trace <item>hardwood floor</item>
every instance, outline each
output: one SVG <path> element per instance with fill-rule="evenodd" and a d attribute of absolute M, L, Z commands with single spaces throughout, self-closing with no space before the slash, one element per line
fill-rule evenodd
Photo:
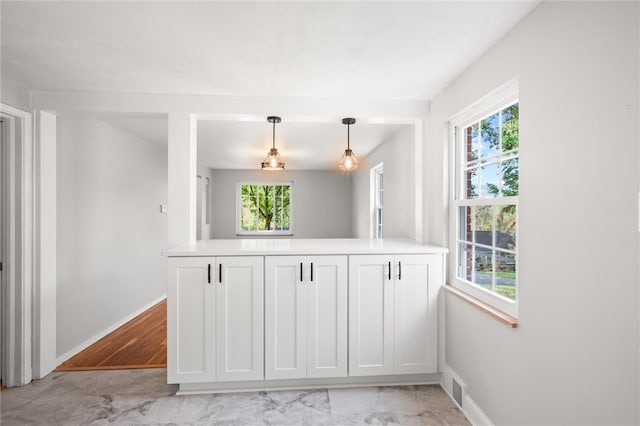
<path fill-rule="evenodd" d="M 167 336 L 166 300 L 154 306 L 57 367 L 56 371 L 71 371 L 94 370 L 149 368 L 166 368 L 167 358 L 166 348 Z"/>

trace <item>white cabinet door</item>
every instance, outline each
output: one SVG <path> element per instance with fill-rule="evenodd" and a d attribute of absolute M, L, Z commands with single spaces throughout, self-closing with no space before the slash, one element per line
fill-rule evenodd
<path fill-rule="evenodd" d="M 167 369 L 168 383 L 181 383 L 210 382 L 215 380 L 215 367 L 214 344 L 215 340 L 214 319 L 214 306 L 215 286 L 213 278 L 213 270 L 215 259 L 203 257 L 193 257 L 189 258 L 168 258 L 168 331 L 168 364 Z"/>
<path fill-rule="evenodd" d="M 416 374 L 437 372 L 437 297 L 442 278 L 442 255 L 396 255 L 394 261 L 394 357 L 394 374 Z"/>
<path fill-rule="evenodd" d="M 380 255 L 355 255 L 349 257 L 349 376 L 383 375 L 393 374 L 393 279 L 390 268 L 394 256 Z"/>
<path fill-rule="evenodd" d="M 306 377 L 306 344 L 307 290 L 308 286 L 304 273 L 310 271 L 305 271 L 305 258 L 301 256 L 266 256 L 265 262 L 265 379 L 278 379 L 301 378 Z"/>
<path fill-rule="evenodd" d="M 216 331 L 217 354 L 216 375 L 217 381 L 264 380 L 263 354 L 263 258 L 256 256 L 242 256 L 240 257 L 217 257 L 215 286 L 216 290 Z"/>
<path fill-rule="evenodd" d="M 345 377 L 347 373 L 347 256 L 320 256 L 308 257 L 306 263 L 309 267 L 309 274 L 307 287 L 308 299 L 307 317 L 308 321 L 307 334 L 307 377 Z"/>

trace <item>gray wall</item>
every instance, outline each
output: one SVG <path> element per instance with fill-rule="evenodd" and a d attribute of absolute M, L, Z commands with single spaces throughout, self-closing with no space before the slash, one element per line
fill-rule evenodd
<path fill-rule="evenodd" d="M 428 145 L 425 157 L 426 242 L 448 245 L 446 234 L 448 216 L 447 153 L 449 142 L 446 133 L 448 118 L 510 79 L 519 75 L 521 123 L 521 162 L 519 232 L 520 258 L 519 329 L 511 329 L 454 296 L 446 295 L 446 363 L 467 385 L 468 394 L 495 424 L 639 424 L 639 274 L 638 193 L 640 188 L 639 145 L 639 3 L 545 2 L 531 12 L 524 20 L 432 101 L 428 127 Z"/>
<path fill-rule="evenodd" d="M 353 176 L 353 236 L 359 238 L 370 238 L 371 221 L 370 200 L 371 196 L 370 185 L 370 169 L 383 162 L 384 184 L 384 196 L 383 221 L 385 238 L 414 238 L 414 216 L 415 212 L 413 156 L 414 148 L 414 126 L 406 126 L 397 132 L 362 160 L 360 166 Z"/>
<path fill-rule="evenodd" d="M 352 232 L 351 221 L 352 216 L 351 205 L 351 176 L 329 171 L 297 171 L 265 172 L 258 170 L 212 170 L 212 199 L 211 238 L 236 238 L 236 199 L 237 181 L 263 181 L 268 182 L 293 181 L 293 195 L 294 235 L 286 238 L 330 238 L 351 237 Z"/>
<path fill-rule="evenodd" d="M 5 72 L 0 72 L 0 90 L 1 102 L 7 105 L 27 111 L 30 110 L 30 96 L 26 88 L 18 83 Z"/>
<path fill-rule="evenodd" d="M 63 117 L 58 119 L 57 136 L 57 356 L 64 354 L 166 293 L 166 259 L 160 255 L 167 244 L 167 216 L 159 212 L 159 203 L 167 203 L 167 147 L 145 141 L 97 120 Z"/>

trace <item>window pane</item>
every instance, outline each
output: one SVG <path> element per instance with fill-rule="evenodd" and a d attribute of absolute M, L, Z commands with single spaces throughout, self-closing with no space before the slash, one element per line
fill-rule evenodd
<path fill-rule="evenodd" d="M 491 249 L 474 245 L 475 250 L 473 266 L 473 278 L 472 282 L 489 290 L 493 290 L 493 258 L 492 249 Z"/>
<path fill-rule="evenodd" d="M 516 206 L 514 205 L 495 206 L 495 220 L 496 224 L 495 237 L 495 248 L 515 251 L 516 247 Z"/>
<path fill-rule="evenodd" d="M 501 163 L 502 181 L 502 196 L 517 196 L 519 192 L 519 160 L 516 158 L 508 160 Z"/>
<path fill-rule="evenodd" d="M 459 239 L 467 241 L 472 243 L 472 208 L 469 206 L 460 207 L 459 215 Z"/>
<path fill-rule="evenodd" d="M 499 112 L 493 115 L 488 117 L 480 122 L 480 152 L 481 160 L 486 157 L 497 154 L 499 151 Z"/>
<path fill-rule="evenodd" d="M 459 248 L 458 267 L 458 277 L 466 280 L 472 282 L 472 267 L 473 263 L 472 250 L 472 245 L 464 243 L 458 243 Z"/>
<path fill-rule="evenodd" d="M 282 217 L 282 230 L 290 230 L 290 195 L 291 187 L 288 185 L 284 186 L 283 185 L 282 204 L 282 210 L 283 208 Z"/>
<path fill-rule="evenodd" d="M 515 254 L 503 252 L 498 250 L 496 253 L 496 292 L 501 295 L 510 299 L 515 300 L 516 298 L 516 259 Z"/>
<path fill-rule="evenodd" d="M 241 187 L 241 209 L 240 226 L 242 231 L 263 232 L 290 230 L 290 185 L 257 185 L 243 184 Z"/>
<path fill-rule="evenodd" d="M 493 246 L 493 210 L 491 206 L 477 206 L 473 208 L 474 220 L 473 229 L 474 231 L 475 243 L 485 245 L 490 247 Z"/>
<path fill-rule="evenodd" d="M 470 199 L 477 198 L 478 192 L 478 168 L 476 167 L 465 171 L 465 174 L 463 190 L 463 198 Z"/>
<path fill-rule="evenodd" d="M 241 191 L 242 201 L 241 226 L 243 230 L 253 231 L 257 230 L 257 189 L 255 185 L 242 185 Z"/>
<path fill-rule="evenodd" d="M 504 152 L 513 150 L 519 148 L 519 105 L 517 103 L 506 108 L 502 112 L 502 151 Z"/>
<path fill-rule="evenodd" d="M 274 186 L 274 212 L 273 210 L 274 217 L 273 222 L 274 226 L 274 230 L 282 230 L 282 218 L 283 210 L 282 201 L 283 203 L 282 194 L 283 192 L 281 184 L 277 186 Z"/>
<path fill-rule="evenodd" d="M 489 197 L 496 197 L 500 196 L 500 189 L 499 185 L 500 179 L 499 163 L 493 163 L 481 167 L 480 178 L 481 185 L 480 192 L 480 198 Z"/>
<path fill-rule="evenodd" d="M 478 159 L 478 149 L 479 145 L 478 138 L 478 132 L 479 124 L 477 123 L 464 129 L 464 135 L 464 144 L 463 144 L 465 152 L 464 153 L 467 163 L 473 162 Z"/>

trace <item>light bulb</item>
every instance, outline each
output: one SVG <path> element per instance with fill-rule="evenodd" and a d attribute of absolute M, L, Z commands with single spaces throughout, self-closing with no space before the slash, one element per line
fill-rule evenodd
<path fill-rule="evenodd" d="M 341 170 L 348 172 L 352 171 L 357 169 L 359 165 L 359 162 L 357 158 L 350 149 L 346 149 L 338 165 Z"/>

